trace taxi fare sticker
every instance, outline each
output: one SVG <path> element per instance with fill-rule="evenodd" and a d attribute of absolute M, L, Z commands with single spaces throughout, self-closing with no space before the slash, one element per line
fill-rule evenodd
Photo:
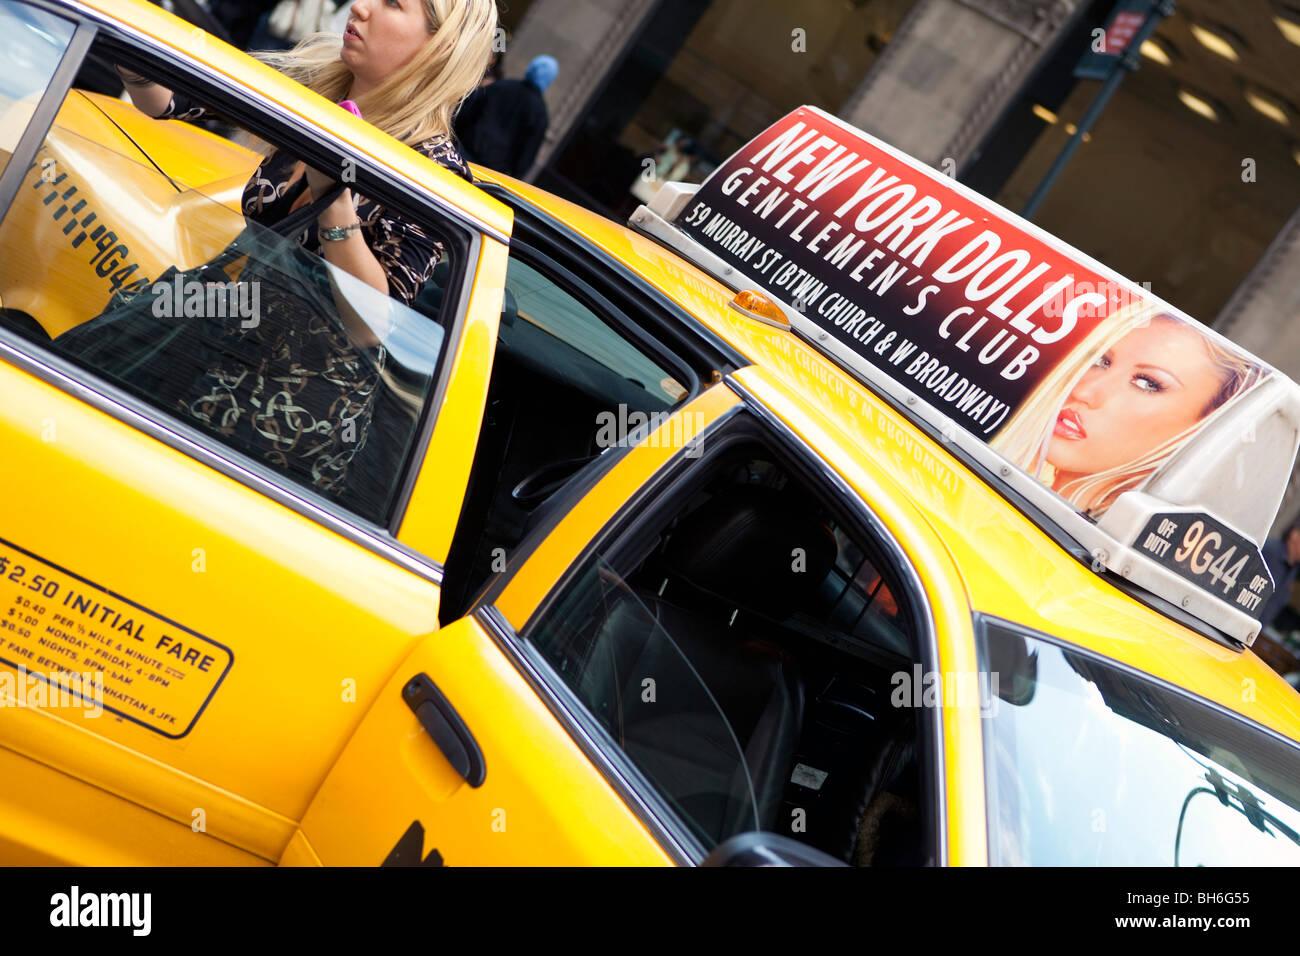
<path fill-rule="evenodd" d="M 234 662 L 231 650 L 0 539 L 0 662 L 44 680 L 52 687 L 72 688 L 80 696 L 90 693 L 103 698 L 92 702 L 110 712 L 173 739 L 188 734 Z"/>

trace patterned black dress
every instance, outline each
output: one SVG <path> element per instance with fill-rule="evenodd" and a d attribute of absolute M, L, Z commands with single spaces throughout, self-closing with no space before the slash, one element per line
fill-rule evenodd
<path fill-rule="evenodd" d="M 239 279 L 259 279 L 260 316 L 250 329 L 235 317 L 213 330 L 221 338 L 212 351 L 218 358 L 199 373 L 175 409 L 185 418 L 323 494 L 335 498 L 347 490 L 350 467 L 366 442 L 387 354 L 382 345 L 366 349 L 351 341 L 335 309 L 321 306 L 321 297 L 302 295 L 302 282 L 284 281 L 284 273 L 259 273 L 259 263 L 250 259 Z M 444 250 L 421 227 L 354 193 L 363 238 L 387 274 L 390 296 L 409 307 L 432 273 Z M 296 158 L 279 150 L 262 162 L 243 190 L 242 209 L 247 220 L 271 227 L 290 213 L 308 187 Z M 451 141 L 440 137 L 417 145 L 416 149 L 465 178 L 470 178 L 469 168 Z M 190 120 L 204 116 L 206 111 L 175 98 L 163 118 Z M 321 255 L 314 223 L 295 239 L 307 251 Z"/>

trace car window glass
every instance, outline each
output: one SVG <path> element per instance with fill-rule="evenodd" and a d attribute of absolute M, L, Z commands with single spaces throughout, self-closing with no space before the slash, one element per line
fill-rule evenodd
<path fill-rule="evenodd" d="M 986 766 L 991 862 L 1004 865 L 1295 865 L 1300 863 L 1300 784 L 1294 778 L 1297 748 L 1210 706 L 1098 660 L 988 621 L 981 645 L 982 667 L 993 689 L 986 712 Z"/>
<path fill-rule="evenodd" d="M 601 726 L 710 847 L 733 834 L 757 828 L 757 819 L 752 780 L 735 733 L 675 637 L 605 561 L 596 558 L 569 588 L 564 599 L 529 636 L 532 642 L 599 721 Z"/>
<path fill-rule="evenodd" d="M 402 281 L 419 294 L 400 299 L 394 287 L 382 291 L 322 258 L 310 202 L 297 231 L 282 227 L 294 212 L 261 225 L 248 213 L 250 172 L 278 168 L 303 178 L 292 156 L 267 147 L 255 152 L 179 119 L 152 120 L 120 101 L 77 88 L 70 92 L 0 228 L 0 323 L 151 405 L 169 420 L 197 430 L 295 487 L 309 491 L 380 524 L 387 519 L 432 386 L 445 335 L 438 313 L 442 299 L 435 266 L 441 260 L 443 282 L 450 267 L 443 241 L 415 225 L 423 275 L 402 273 Z M 147 154 L 117 127 L 134 123 L 151 135 L 139 139 L 175 143 Z"/>
<path fill-rule="evenodd" d="M 873 559 L 867 556 L 842 527 L 836 525 L 833 529 L 838 547 L 837 559 L 818 589 L 818 600 L 814 606 L 819 619 L 838 630 L 886 650 L 902 655 L 910 655 L 914 636 L 889 585 L 885 580 Z"/>
<path fill-rule="evenodd" d="M 659 427 L 688 396 L 688 387 L 657 356 L 662 348 L 626 331 L 634 323 L 596 295 L 587 303 L 574 292 L 582 284 L 546 258 L 514 242 L 510 256 L 486 414 L 479 437 L 469 489 L 449 555 L 440 613 L 445 624 L 459 617 L 492 574 L 502 571 L 506 559 L 542 520 L 562 487 L 607 450 L 627 447 L 638 432 Z M 684 428 L 668 439 L 685 444 L 694 439 L 694 429 Z"/>
<path fill-rule="evenodd" d="M 519 320 L 544 334 L 546 338 L 574 350 L 564 371 L 576 381 L 605 373 L 612 373 L 627 383 L 620 396 L 633 409 L 658 412 L 675 404 L 685 395 L 685 388 L 661 366 L 614 329 L 594 311 L 538 268 L 513 254 L 509 261 L 507 283 Z"/>
<path fill-rule="evenodd" d="M 0 57 L 0 173 L 4 170 L 40 99 L 49 83 L 75 30 L 70 22 L 21 4 L 0 0 L 0 33 L 5 47 Z"/>
<path fill-rule="evenodd" d="M 911 699 L 897 701 L 897 678 L 911 679 L 916 652 L 906 600 L 892 621 L 902 652 L 860 623 L 872 617 L 888 623 L 888 615 L 867 605 L 887 588 L 875 573 L 869 588 L 860 582 L 869 549 L 837 522 L 809 487 L 761 445 L 706 437 L 704 444 L 720 449 L 688 467 L 692 476 L 675 480 L 667 498 L 639 510 L 636 523 L 583 565 L 522 632 L 707 848 L 750 828 L 785 834 L 846 862 L 862 865 L 898 865 L 924 862 L 927 821 L 919 769 L 918 716 Z M 844 611 L 845 588 L 859 594 L 849 614 Z"/>

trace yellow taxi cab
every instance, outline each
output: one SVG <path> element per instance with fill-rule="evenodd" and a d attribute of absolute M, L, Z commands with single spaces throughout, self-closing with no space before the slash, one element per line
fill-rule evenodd
<path fill-rule="evenodd" d="M 4 864 L 181 865 L 815 864 L 924 865 L 1296 862 L 1300 850 L 1300 697 L 1248 648 L 1273 582 L 1258 552 L 1295 459 L 1300 405 L 1295 384 L 1068 247 L 936 173 L 816 110 L 800 109 L 741 150 L 700 187 L 666 184 L 627 228 L 488 170 L 469 183 L 252 59 L 141 0 L 0 0 L 0 841 Z M 357 315 L 378 331 L 363 401 L 339 410 L 343 440 L 315 457 L 265 454 L 245 416 L 212 398 L 200 416 L 184 390 L 221 361 L 254 376 L 273 340 L 276 295 L 314 300 L 325 333 Z M 269 144 L 342 178 L 436 236 L 443 258 L 410 309 L 241 215 L 240 191 Z M 203 124 L 148 118 L 92 81 L 116 63 L 163 82 L 209 108 Z M 271 438 L 289 448 L 319 426 L 278 380 L 258 400 L 284 408 Z M 327 348 L 304 380 L 332 374 Z"/>

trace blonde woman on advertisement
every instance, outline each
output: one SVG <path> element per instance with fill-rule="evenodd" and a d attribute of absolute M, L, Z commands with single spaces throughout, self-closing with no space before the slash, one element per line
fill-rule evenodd
<path fill-rule="evenodd" d="M 990 445 L 1090 517 L 1100 517 L 1123 492 L 1139 489 L 1199 428 L 1208 416 L 1261 381 L 1269 370 L 1215 340 L 1195 326 L 1156 307 L 1136 305 L 1121 310 L 1103 322 L 1042 381 Z"/>

